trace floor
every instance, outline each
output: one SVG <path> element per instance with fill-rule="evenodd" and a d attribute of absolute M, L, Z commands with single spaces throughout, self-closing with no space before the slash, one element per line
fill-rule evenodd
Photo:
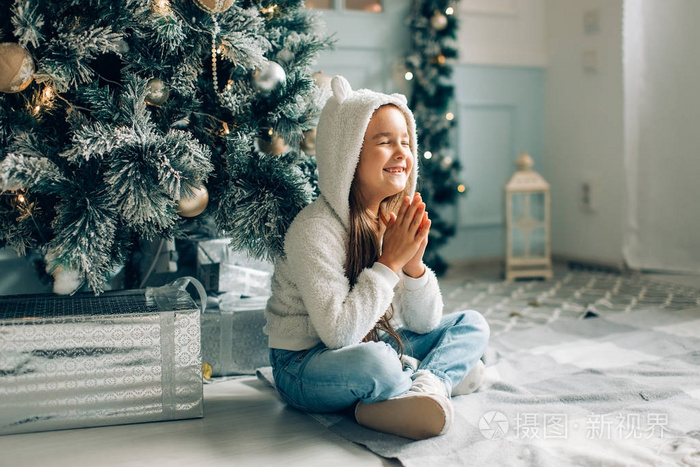
<path fill-rule="evenodd" d="M 361 446 L 353 444 L 324 428 L 310 417 L 283 404 L 273 390 L 253 376 L 233 377 L 226 381 L 205 385 L 205 415 L 203 419 L 18 435 L 0 436 L 0 464 L 14 467 L 48 465 L 59 467 L 102 466 L 224 466 L 326 466 L 343 467 L 400 465 L 397 461 L 381 458 Z M 473 269 L 454 270 L 441 280 L 444 295 L 454 294 L 466 281 L 501 281 L 500 267 L 489 266 Z M 644 277 L 672 284 L 700 288 L 700 276 L 685 276 L 653 274 Z"/>

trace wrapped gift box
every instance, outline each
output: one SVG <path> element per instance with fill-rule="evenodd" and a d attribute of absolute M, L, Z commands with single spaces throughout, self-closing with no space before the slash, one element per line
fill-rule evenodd
<path fill-rule="evenodd" d="M 230 239 L 226 238 L 219 238 L 215 239 L 201 239 L 196 241 L 197 249 L 197 277 L 202 283 L 208 292 L 232 292 L 247 296 L 262 295 L 269 294 L 273 265 L 269 262 L 252 258 L 244 251 L 234 250 L 229 247 Z"/>
<path fill-rule="evenodd" d="M 203 417 L 199 309 L 184 288 L 187 284 L 179 283 L 157 288 L 105 293 L 99 296 L 89 293 L 70 297 L 53 295 L 14 295 L 0 298 L 0 434 Z"/>
<path fill-rule="evenodd" d="M 242 297 L 236 294 L 229 293 L 222 295 L 217 308 L 210 307 L 201 316 L 202 342 L 202 360 L 212 366 L 212 376 L 222 376 L 254 373 L 256 368 L 270 365 L 269 358 L 268 338 L 263 332 L 263 327 L 265 323 L 264 310 L 268 296 Z"/>

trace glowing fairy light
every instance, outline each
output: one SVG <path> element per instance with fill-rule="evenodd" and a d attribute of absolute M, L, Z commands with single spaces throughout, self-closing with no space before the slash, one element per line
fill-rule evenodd
<path fill-rule="evenodd" d="M 448 121 L 452 121 L 454 118 L 454 114 L 452 112 L 448 112 L 445 116 L 445 117 Z"/>
<path fill-rule="evenodd" d="M 407 71 L 404 76 L 405 80 L 409 81 L 413 79 L 414 76 L 412 72 L 408 71 Z"/>
<path fill-rule="evenodd" d="M 459 186 L 458 184 L 457 190 L 458 192 L 463 193 L 467 190 L 466 189 L 465 185 L 461 184 Z"/>
<path fill-rule="evenodd" d="M 264 8 L 260 9 L 261 13 L 268 15 L 270 17 L 274 16 L 278 9 L 278 5 L 271 5 L 271 6 Z"/>
<path fill-rule="evenodd" d="M 450 6 L 451 7 L 446 8 L 445 13 L 445 14 L 449 16 L 454 14 L 454 8 Z"/>
<path fill-rule="evenodd" d="M 432 152 L 428 151 L 426 151 L 423 155 L 424 158 L 427 159 L 431 159 L 432 157 Z"/>
<path fill-rule="evenodd" d="M 43 89 L 42 94 L 42 100 L 48 102 L 52 101 L 55 95 L 53 88 L 51 86 L 47 86 Z"/>
<path fill-rule="evenodd" d="M 26 200 L 24 196 L 21 194 L 20 193 L 17 197 L 18 201 L 23 204 L 24 204 Z"/>

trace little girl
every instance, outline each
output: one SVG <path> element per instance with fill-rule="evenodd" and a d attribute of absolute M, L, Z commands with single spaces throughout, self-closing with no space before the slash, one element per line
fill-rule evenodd
<path fill-rule="evenodd" d="M 431 222 L 419 193 L 415 193 L 417 174 L 417 150 L 415 121 L 403 95 L 388 95 L 365 90 L 353 91 L 344 77 L 335 77 L 330 84 L 333 92 L 322 111 L 317 129 L 317 160 L 320 196 L 298 214 L 285 234 L 285 256 L 276 262 L 271 297 L 267 304 L 265 333 L 269 336 L 270 358 L 277 390 L 290 406 L 309 412 L 329 412 L 353 408 L 357 423 L 375 430 L 414 439 L 422 439 L 446 433 L 452 422 L 451 396 L 472 392 L 480 382 L 481 360 L 490 333 L 484 318 L 474 310 L 443 315 L 443 303 L 435 274 L 422 263 Z"/>

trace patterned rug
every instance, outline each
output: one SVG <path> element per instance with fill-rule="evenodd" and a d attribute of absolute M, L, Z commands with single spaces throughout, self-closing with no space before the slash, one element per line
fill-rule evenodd
<path fill-rule="evenodd" d="M 630 275 L 572 270 L 555 271 L 555 277 L 551 280 L 533 280 L 509 282 L 477 279 L 464 282 L 441 281 L 446 312 L 468 309 L 480 311 L 491 325 L 492 337 L 513 330 L 524 329 L 566 318 L 581 319 L 623 312 L 652 309 L 681 310 L 700 306 L 700 289 L 674 284 L 650 280 L 639 274 Z"/>

